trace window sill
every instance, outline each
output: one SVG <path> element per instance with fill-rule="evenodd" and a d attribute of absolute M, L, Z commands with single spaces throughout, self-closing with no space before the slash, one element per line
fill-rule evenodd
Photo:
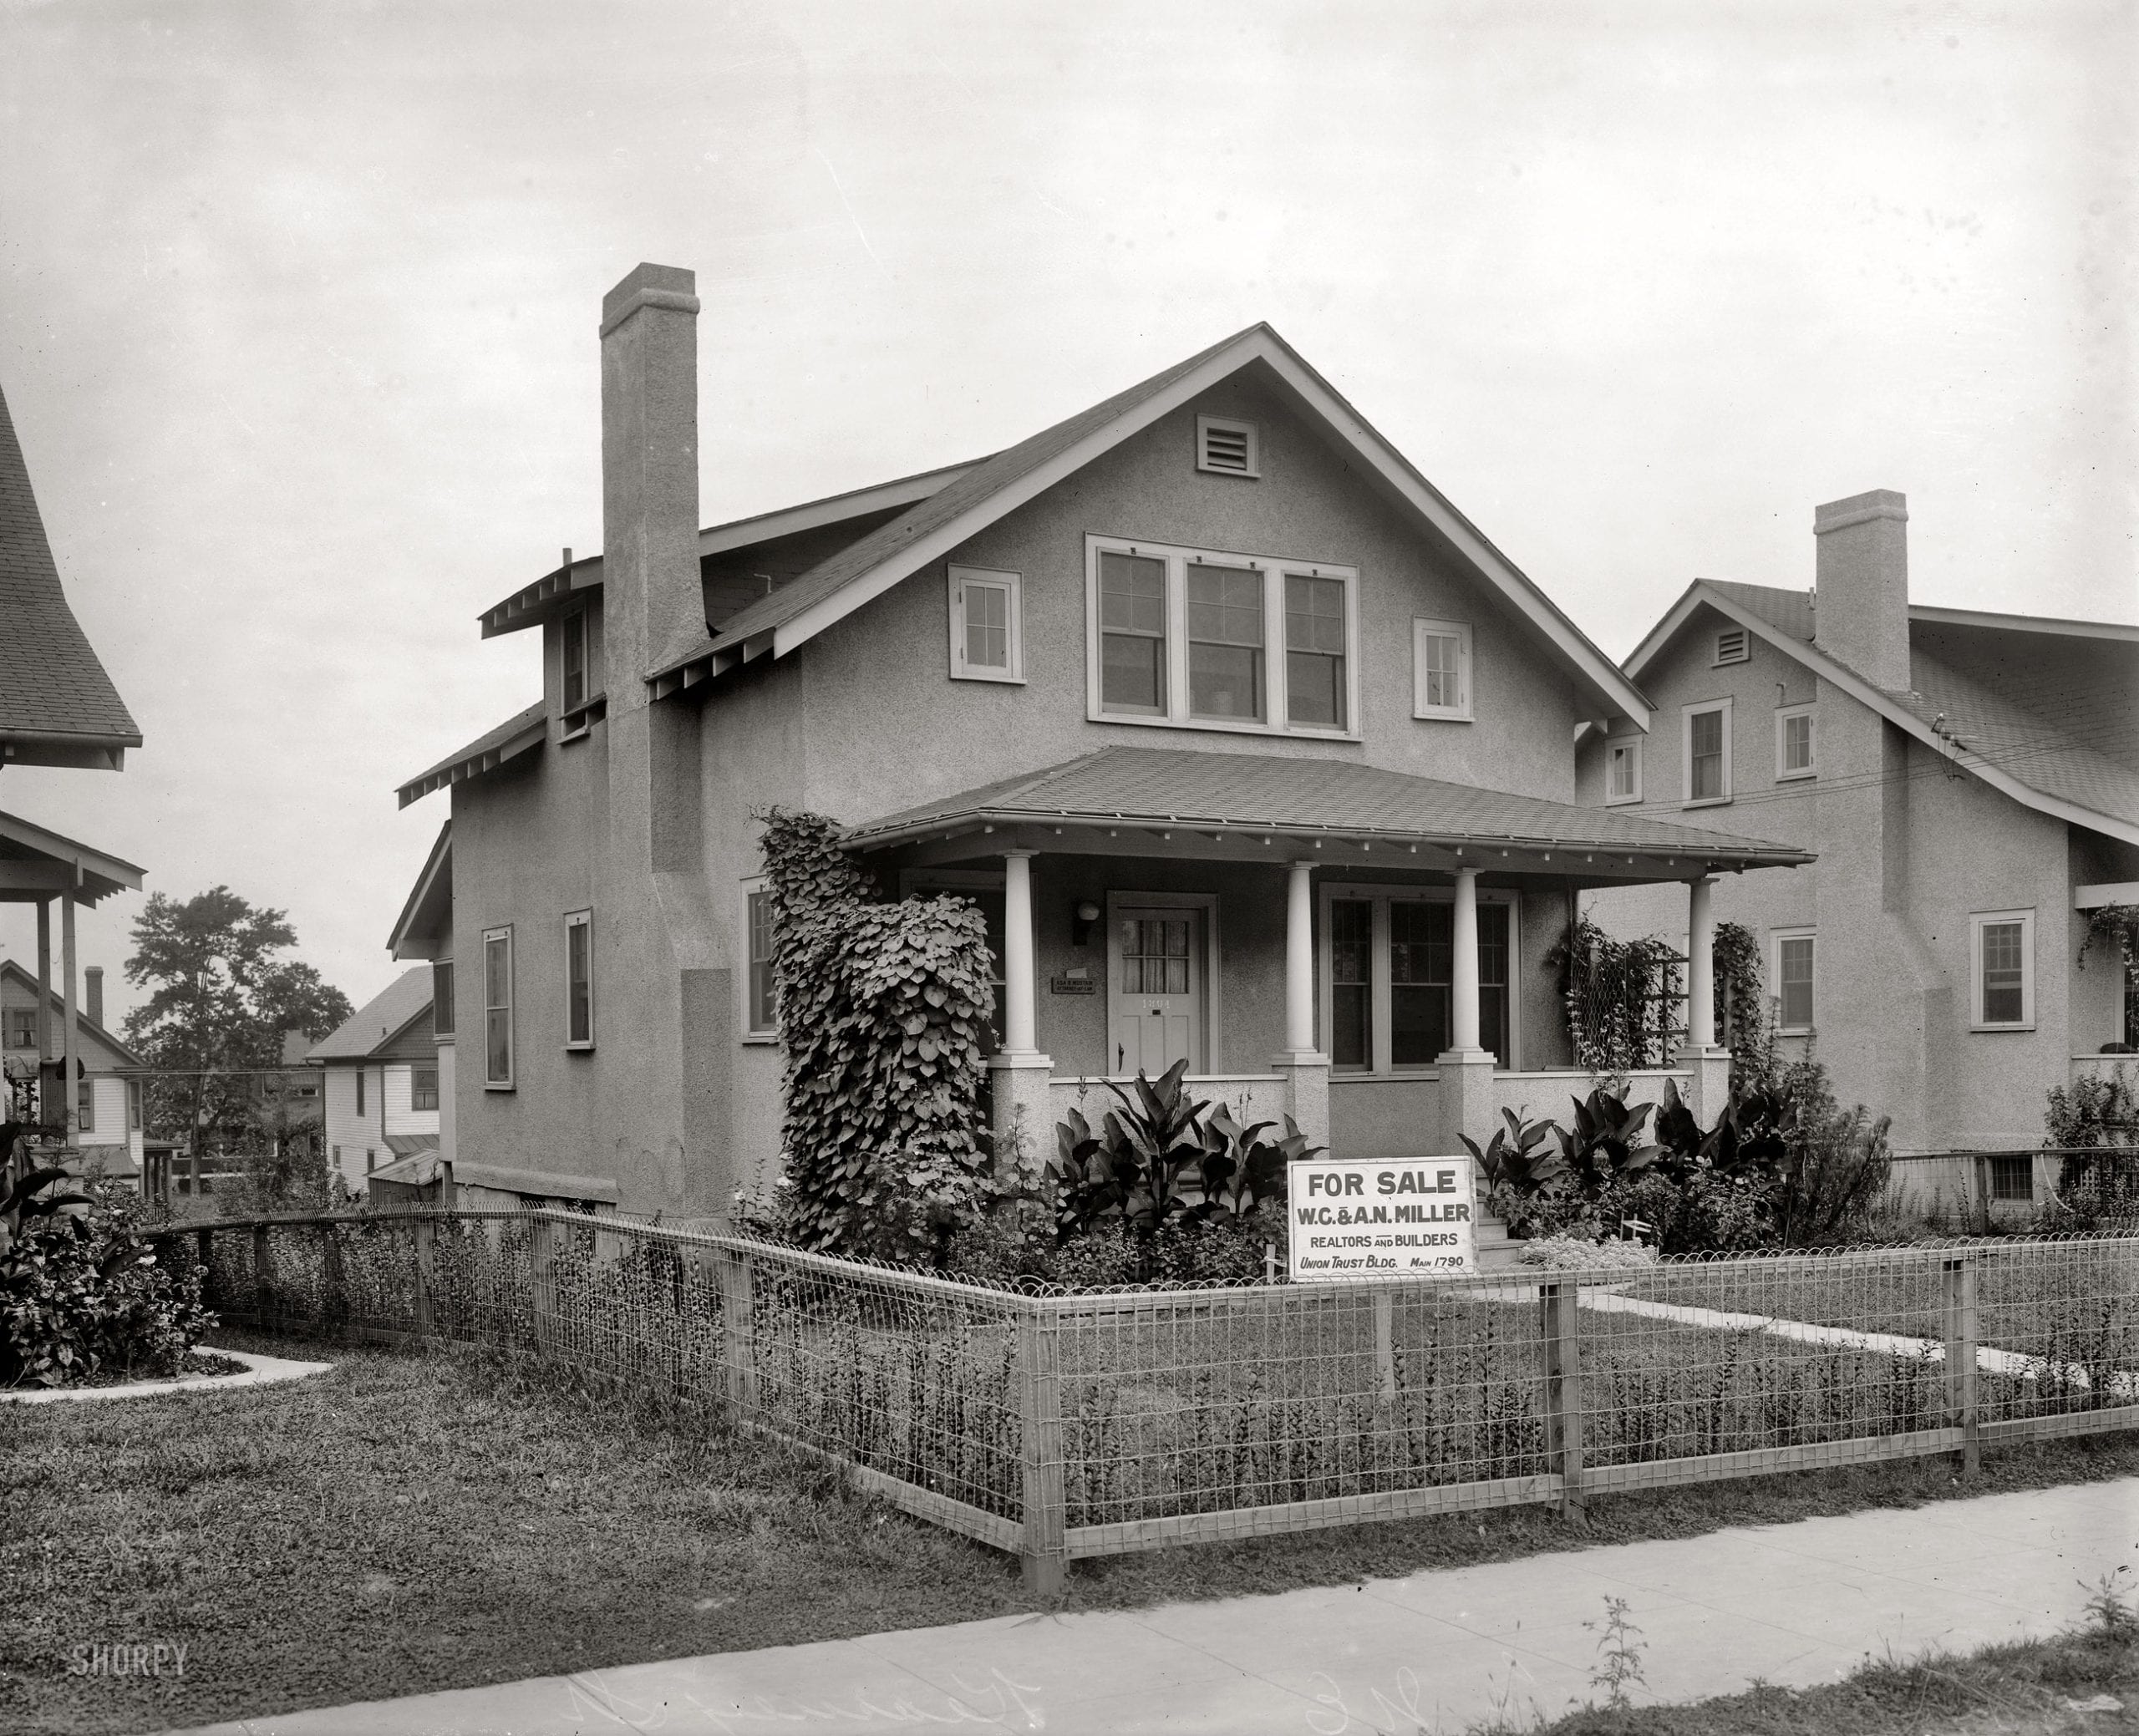
<path fill-rule="evenodd" d="M 1779 783 L 1814 780 L 1816 776 L 1816 769 L 1804 769 L 1801 770 L 1777 772 L 1775 780 Z"/>
<path fill-rule="evenodd" d="M 968 670 L 962 671 L 953 669 L 950 673 L 951 680 L 1011 685 L 1027 685 L 1027 678 L 1020 674 Z"/>
<path fill-rule="evenodd" d="M 1422 721 L 1468 723 L 1475 721 L 1473 714 L 1469 709 L 1457 711 L 1414 710 L 1414 721 Z"/>
<path fill-rule="evenodd" d="M 1816 1028 L 1811 1025 L 1796 1026 L 1786 1026 L 1777 1025 L 1773 1034 L 1779 1038 L 1804 1038 L 1814 1037 Z"/>
<path fill-rule="evenodd" d="M 2037 1028 L 2034 1020 L 2019 1023 L 1989 1023 L 1973 1021 L 1968 1028 L 1971 1033 L 1994 1034 L 2018 1033 L 2033 1033 Z"/>
<path fill-rule="evenodd" d="M 561 732 L 559 738 L 560 744 L 582 739 L 590 733 L 592 724 L 606 717 L 607 703 L 606 693 L 598 693 L 591 697 L 579 706 L 562 713 L 561 719 Z"/>
<path fill-rule="evenodd" d="M 1639 794 L 1628 795 L 1607 795 L 1604 805 L 1608 807 L 1623 807 L 1639 805 L 1644 799 Z"/>
<path fill-rule="evenodd" d="M 485 1080 L 484 1089 L 486 1092 L 499 1093 L 510 1093 L 515 1090 L 515 1085 L 511 1082 L 500 1083 Z"/>
<path fill-rule="evenodd" d="M 1088 710 L 1088 721 L 1101 723 L 1250 735 L 1271 739 L 1354 743 L 1363 740 L 1360 732 L 1333 730 L 1299 725 L 1279 726 L 1249 722 L 1232 722 L 1202 718 L 1176 720 L 1171 718 Z"/>
<path fill-rule="evenodd" d="M 594 1052 L 595 1045 L 592 1041 L 580 1043 L 567 1043 L 562 1045 L 564 1052 L 569 1054 L 589 1054 Z"/>
<path fill-rule="evenodd" d="M 1685 800 L 1680 804 L 1682 810 L 1687 810 L 1716 807 L 1730 805 L 1733 797 L 1728 795 L 1716 797 Z"/>
<path fill-rule="evenodd" d="M 744 1044 L 760 1046 L 775 1045 L 780 1041 L 777 1032 L 744 1032 L 739 1040 Z"/>

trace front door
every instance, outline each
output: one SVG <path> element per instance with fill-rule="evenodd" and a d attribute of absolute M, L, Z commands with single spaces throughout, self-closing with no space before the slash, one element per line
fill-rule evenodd
<path fill-rule="evenodd" d="M 1154 1079 L 1176 1061 L 1186 1058 L 1190 1071 L 1202 1069 L 1204 973 L 1203 913 L 1200 909 L 1177 907 L 1142 908 L 1118 906 L 1113 914 L 1115 942 L 1110 1012 L 1115 1072 L 1130 1076 L 1141 1070 Z"/>

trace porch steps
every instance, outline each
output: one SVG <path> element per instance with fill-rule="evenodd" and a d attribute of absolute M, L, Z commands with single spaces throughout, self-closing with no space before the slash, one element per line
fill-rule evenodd
<path fill-rule="evenodd" d="M 1481 1210 L 1476 1217 L 1476 1244 L 1479 1269 L 1485 1271 L 1507 1269 L 1519 1265 L 1519 1243 L 1510 1236 L 1504 1221 Z"/>

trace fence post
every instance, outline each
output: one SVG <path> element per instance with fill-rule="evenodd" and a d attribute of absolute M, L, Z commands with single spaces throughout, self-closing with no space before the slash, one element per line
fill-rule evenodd
<path fill-rule="evenodd" d="M 1059 1363 L 1059 1324 L 1047 1299 L 1033 1299 L 1018 1317 L 1021 1424 L 1023 1537 L 1020 1552 L 1023 1582 L 1028 1594 L 1051 1601 L 1062 1596 L 1066 1574 L 1066 1506 Z"/>
<path fill-rule="evenodd" d="M 324 1221 L 318 1226 L 321 1247 L 321 1292 L 318 1306 L 319 1324 L 323 1328 L 337 1318 L 335 1305 L 338 1302 L 346 1303 L 344 1277 L 340 1247 L 334 1224 Z"/>
<path fill-rule="evenodd" d="M 214 1306 L 214 1291 L 212 1256 L 214 1231 L 203 1228 L 195 1232 L 197 1261 L 202 1272 L 202 1300 L 205 1306 Z"/>
<path fill-rule="evenodd" d="M 432 1297 L 435 1259 L 435 1224 L 429 1219 L 419 1219 L 413 1224 L 414 1266 L 414 1330 L 419 1338 L 428 1340 L 434 1332 L 434 1307 Z"/>
<path fill-rule="evenodd" d="M 1578 1526 L 1586 1525 L 1586 1503 L 1583 1486 L 1583 1409 L 1578 1319 L 1578 1285 L 1572 1282 L 1552 1282 L 1541 1285 L 1541 1323 L 1545 1368 L 1546 1431 L 1549 1459 L 1562 1483 L 1561 1510 L 1563 1519 Z"/>
<path fill-rule="evenodd" d="M 1948 1426 L 1960 1429 L 1963 1475 L 1973 1478 L 1979 1470 L 1978 1350 L 1979 1327 L 1978 1315 L 1978 1260 L 1973 1254 L 1963 1253 L 1943 1260 L 1943 1279 L 1945 1393 Z"/>
<path fill-rule="evenodd" d="M 256 1298 L 254 1322 L 265 1329 L 270 1319 L 274 1272 L 270 1225 L 265 1222 L 255 1222 L 252 1231 L 252 1266 Z"/>
<path fill-rule="evenodd" d="M 1379 1402 L 1393 1405 L 1397 1395 L 1394 1348 L 1393 1295 L 1387 1285 L 1376 1288 L 1372 1297 Z"/>
<path fill-rule="evenodd" d="M 754 1305 L 754 1263 L 747 1254 L 729 1251 L 721 1256 L 721 1282 L 725 1396 L 730 1422 L 739 1424 L 754 1414 L 756 1402 L 753 1332 Z"/>

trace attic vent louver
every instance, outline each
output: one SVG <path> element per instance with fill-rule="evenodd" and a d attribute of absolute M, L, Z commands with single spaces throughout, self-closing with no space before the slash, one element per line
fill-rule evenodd
<path fill-rule="evenodd" d="M 1745 628 L 1735 628 L 1719 632 L 1716 637 L 1715 662 L 1718 666 L 1747 662 L 1750 657 L 1749 634 Z"/>
<path fill-rule="evenodd" d="M 1197 418 L 1197 468 L 1203 471 L 1253 478 L 1258 475 L 1257 429 L 1252 423 L 1210 417 Z"/>

